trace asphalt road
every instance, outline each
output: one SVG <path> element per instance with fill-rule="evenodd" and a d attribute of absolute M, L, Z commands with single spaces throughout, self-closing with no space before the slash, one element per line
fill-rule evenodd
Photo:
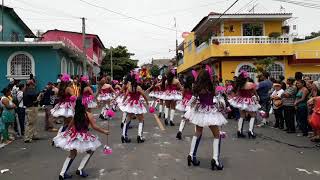
<path fill-rule="evenodd" d="M 147 113 L 144 130 L 145 144 L 136 144 L 137 128 L 137 122 L 133 122 L 133 128 L 128 131 L 133 142 L 129 144 L 122 144 L 120 140 L 120 112 L 110 123 L 111 134 L 108 139 L 113 150 L 113 155 L 104 155 L 101 147 L 96 151 L 88 165 L 86 170 L 89 174 L 88 180 L 150 180 L 154 179 L 165 180 L 177 180 L 210 179 L 229 180 L 233 179 L 242 180 L 254 179 L 259 180 L 313 180 L 320 180 L 320 149 L 312 143 L 305 137 L 298 137 L 294 134 L 287 134 L 280 130 L 269 128 L 263 128 L 255 129 L 258 135 L 257 139 L 253 140 L 235 138 L 236 122 L 232 119 L 222 130 L 227 132 L 227 136 L 223 141 L 221 158 L 225 167 L 223 171 L 211 171 L 210 166 L 210 161 L 212 157 L 212 135 L 206 128 L 198 152 L 198 158 L 201 162 L 200 167 L 188 167 L 186 158 L 189 150 L 193 129 L 193 125 L 187 124 L 181 141 L 174 139 L 179 126 L 169 127 L 161 131 L 153 115 Z M 50 140 L 56 134 L 43 132 L 43 113 L 39 113 L 39 128 L 42 139 L 31 144 L 26 144 L 20 139 L 0 150 L 0 170 L 9 168 L 10 172 L 0 174 L 0 180 L 56 180 L 65 159 L 68 153 L 50 145 Z M 74 175 L 73 180 L 81 179 L 74 174 L 83 155 L 81 153 L 70 168 L 70 174 Z M 106 136 L 99 134 L 101 142 L 106 144 Z M 108 122 L 97 120 L 101 126 L 106 127 Z M 177 114 L 175 119 L 176 125 L 181 120 Z M 244 128 L 247 129 L 247 121 Z"/>

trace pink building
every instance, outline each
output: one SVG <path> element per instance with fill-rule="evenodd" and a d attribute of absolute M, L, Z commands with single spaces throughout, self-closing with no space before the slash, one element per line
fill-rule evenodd
<path fill-rule="evenodd" d="M 92 34 L 86 34 L 86 52 L 88 69 L 88 75 L 97 74 L 99 70 L 98 70 L 104 57 L 103 49 L 105 48 L 101 40 L 98 35 Z M 55 30 L 49 30 L 42 35 L 41 41 L 62 41 L 68 46 L 76 51 L 82 52 L 83 46 L 82 33 L 69 31 L 66 31 L 54 29 Z"/>

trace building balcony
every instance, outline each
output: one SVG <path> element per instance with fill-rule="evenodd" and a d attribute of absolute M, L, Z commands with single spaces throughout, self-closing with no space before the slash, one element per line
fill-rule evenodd
<path fill-rule="evenodd" d="M 210 42 L 212 43 L 214 41 L 219 43 L 220 44 L 284 44 L 291 43 L 291 38 L 287 37 L 269 38 L 271 37 L 265 36 L 224 36 L 220 37 L 212 37 Z"/>

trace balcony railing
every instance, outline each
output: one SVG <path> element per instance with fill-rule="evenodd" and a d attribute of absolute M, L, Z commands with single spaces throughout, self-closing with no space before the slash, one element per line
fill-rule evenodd
<path fill-rule="evenodd" d="M 214 40 L 218 41 L 221 44 L 282 44 L 291 43 L 291 39 L 288 37 L 271 38 L 267 36 L 227 36 L 223 37 L 212 37 L 211 42 Z"/>

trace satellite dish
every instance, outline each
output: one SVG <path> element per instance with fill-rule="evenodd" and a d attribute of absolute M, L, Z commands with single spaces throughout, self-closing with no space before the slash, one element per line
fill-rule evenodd
<path fill-rule="evenodd" d="M 2 28 L 3 29 L 1 24 L 0 27 L 0 32 L 2 32 Z"/>

